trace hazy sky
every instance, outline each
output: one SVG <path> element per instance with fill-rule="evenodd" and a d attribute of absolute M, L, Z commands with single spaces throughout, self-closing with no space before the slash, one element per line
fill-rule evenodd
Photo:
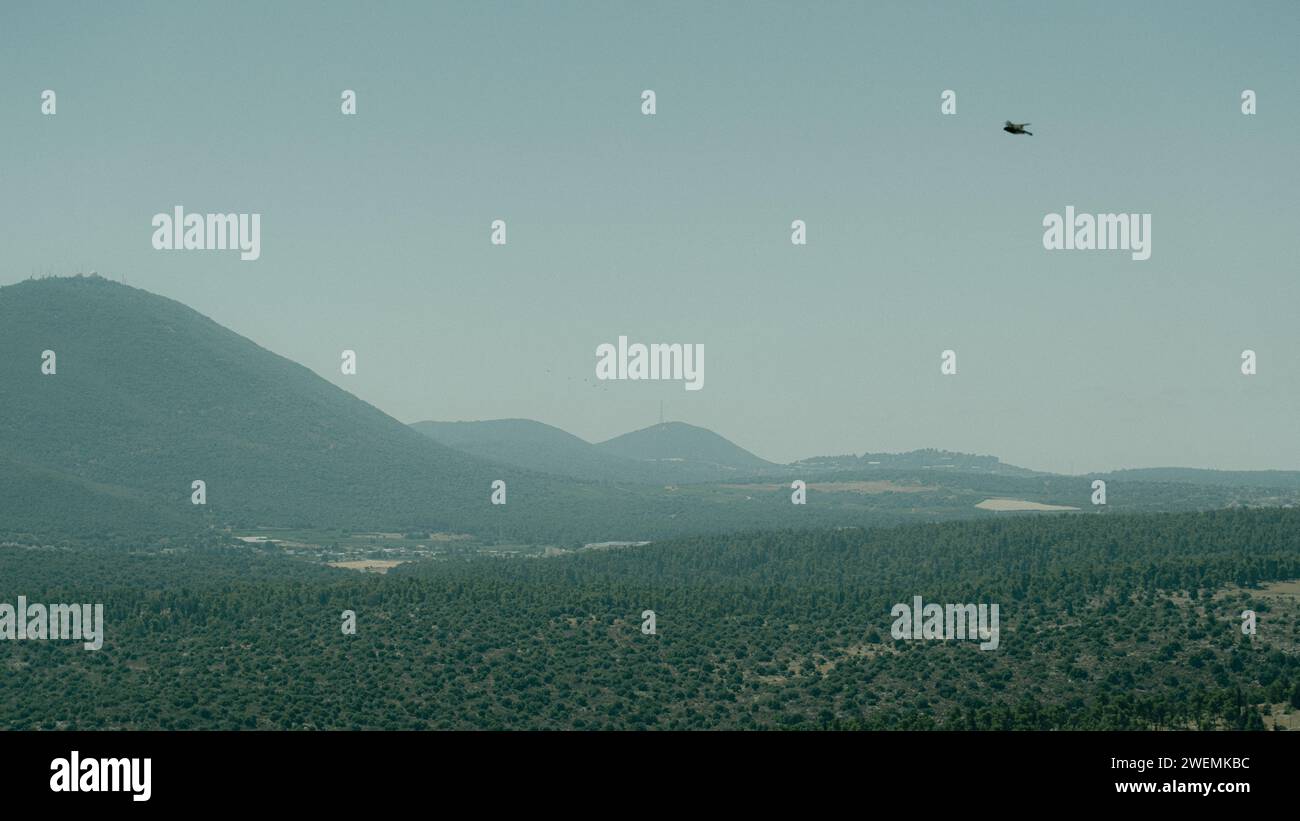
<path fill-rule="evenodd" d="M 1032 468 L 1081 471 L 1169 464 L 1229 468 L 1300 468 L 1300 159 L 1300 3 L 611 3 L 223 3 L 0 4 L 0 285 L 40 272 L 90 270 L 181 301 L 271 350 L 302 363 L 403 421 L 530 417 L 596 441 L 657 422 L 661 399 L 668 418 L 706 426 L 769 459 L 933 447 L 991 454 Z M 194 212 L 260 212 L 262 258 L 244 263 L 235 252 L 154 251 L 150 218 L 179 204 Z M 679 382 L 595 382 L 595 348 L 618 339 L 705 344 L 705 389 L 688 393 Z M 1080 211 L 1152 213 L 1152 258 L 1134 262 L 1126 251 L 1045 251 L 1042 218 L 1070 204 Z M 338 372 L 342 349 L 358 351 L 358 376 Z M 1030 121 L 1034 137 L 1003 134 L 1003 120 Z M 940 376 L 940 351 L 957 351 L 958 375 Z M 508 245 L 489 244 L 489 224 L 507 220 Z M 341 90 L 357 90 L 357 116 L 340 114 Z M 1239 373 L 1244 348 L 1258 351 L 1259 374 Z M 807 221 L 808 245 L 790 244 L 791 220 Z M 57 91 L 57 115 L 41 116 L 41 90 Z M 1258 93 L 1258 115 L 1241 114 L 1242 89 Z M 942 90 L 957 91 L 957 115 L 940 114 Z M 657 114 L 641 115 L 641 90 L 657 92 Z"/>

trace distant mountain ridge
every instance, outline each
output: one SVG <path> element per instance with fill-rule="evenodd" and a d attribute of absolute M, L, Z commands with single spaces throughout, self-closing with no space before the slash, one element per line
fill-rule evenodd
<path fill-rule="evenodd" d="M 178 302 L 96 276 L 31 280 L 0 289 L 0 541 L 42 545 L 46 534 L 117 547 L 189 539 L 256 527 L 470 533 L 481 541 L 568 545 L 766 528 L 880 524 L 927 518 L 980 515 L 965 492 L 928 494 L 925 506 L 897 494 L 818 496 L 806 510 L 791 511 L 788 472 L 701 428 L 673 422 L 592 446 L 553 428 L 521 420 L 462 428 L 533 437 L 537 461 L 532 468 L 506 463 L 527 450 L 512 446 L 475 456 L 444 444 L 398 421 L 304 367 L 255 344 Z M 569 456 L 568 477 L 539 471 L 556 450 Z M 491 485 L 506 480 L 508 504 L 491 504 Z M 206 505 L 191 504 L 192 482 L 206 482 Z M 42 374 L 43 351 L 56 355 L 54 374 Z M 767 486 L 748 486 L 767 470 Z"/>
<path fill-rule="evenodd" d="M 710 430 L 680 422 L 665 422 L 616 437 L 598 444 L 602 450 L 632 460 L 648 462 L 676 462 L 699 466 L 719 468 L 725 471 L 761 470 L 777 466 L 738 446 Z"/>
<path fill-rule="evenodd" d="M 754 475 L 779 467 L 758 457 L 713 432 L 679 422 L 663 423 L 594 444 L 553 426 L 527 419 L 505 419 L 480 421 L 448 422 L 428 421 L 413 423 L 411 427 L 447 446 L 475 456 L 544 473 L 584 480 L 649 483 L 700 482 L 720 481 L 742 475 Z"/>
<path fill-rule="evenodd" d="M 1102 478 L 1112 478 L 1133 480 L 1174 482 L 1225 487 L 1256 487 L 1300 490 L 1300 471 L 1271 470 L 1243 471 L 1174 467 L 1125 469 L 1097 475 Z"/>
<path fill-rule="evenodd" d="M 42 534 L 68 534 L 106 545 L 132 545 L 150 533 L 185 541 L 187 534 L 257 527 L 469 533 L 486 543 L 567 544 L 661 539 L 677 535 L 764 529 L 864 526 L 996 515 L 975 507 L 986 498 L 1084 507 L 1090 494 L 1088 479 L 1029 472 L 988 457 L 935 451 L 822 458 L 777 466 L 706 429 L 679 422 L 656 425 L 593 445 L 549 425 L 519 419 L 480 423 L 403 424 L 304 367 L 255 344 L 178 302 L 96 276 L 33 280 L 0 288 L 0 540 L 43 546 Z M 1146 475 L 1117 474 L 1106 510 L 1173 510 L 1296 504 L 1300 496 L 1298 474 L 1197 471 L 1173 468 Z M 791 506 L 790 482 L 808 480 L 808 504 Z M 499 479 L 508 483 L 508 504 L 491 504 L 491 485 Z M 193 481 L 206 482 L 206 505 L 191 504 Z M 54 374 L 41 373 L 46 350 L 56 356 Z"/>
<path fill-rule="evenodd" d="M 796 466 L 819 471 L 929 470 L 953 470 L 1023 476 L 1050 475 L 1004 463 L 995 456 L 970 454 L 929 448 L 899 453 L 864 453 L 860 456 L 852 455 L 825 457 L 813 457 L 792 463 Z"/>
<path fill-rule="evenodd" d="M 448 447 L 503 464 L 551 474 L 593 481 L 643 481 L 646 475 L 635 462 L 610 454 L 572 434 L 547 424 L 527 419 L 502 419 L 498 420 L 455 422 L 422 421 L 411 424 L 413 429 Z"/>
<path fill-rule="evenodd" d="M 953 470 L 1016 476 L 1049 475 L 1003 463 L 997 457 L 928 449 L 906 452 L 814 457 L 784 465 L 767 461 L 708 429 L 674 421 L 647 427 L 594 444 L 554 426 L 526 419 L 447 422 L 423 421 L 410 426 L 447 446 L 473 455 L 540 472 L 589 480 L 662 483 L 681 482 L 713 482 L 744 478 L 766 478 L 800 474 L 874 473 L 878 471 Z"/>

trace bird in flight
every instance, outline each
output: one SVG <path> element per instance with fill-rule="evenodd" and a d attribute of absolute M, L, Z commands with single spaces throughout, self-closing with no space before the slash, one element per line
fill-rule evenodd
<path fill-rule="evenodd" d="M 1031 136 L 1033 136 L 1032 132 L 1026 131 L 1024 127 L 1030 125 L 1030 123 L 1017 124 L 1007 120 L 1003 130 L 1012 134 L 1025 134 Z"/>

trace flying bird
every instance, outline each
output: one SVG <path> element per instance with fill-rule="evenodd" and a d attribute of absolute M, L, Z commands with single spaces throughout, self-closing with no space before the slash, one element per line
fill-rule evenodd
<path fill-rule="evenodd" d="M 1012 134 L 1025 134 L 1031 136 L 1033 136 L 1032 132 L 1026 131 L 1024 128 L 1032 123 L 1027 123 L 1017 124 L 1007 120 L 1003 130 Z"/>

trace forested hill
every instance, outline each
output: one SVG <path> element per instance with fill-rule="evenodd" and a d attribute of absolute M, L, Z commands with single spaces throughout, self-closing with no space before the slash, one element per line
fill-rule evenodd
<path fill-rule="evenodd" d="M 517 491 L 508 510 L 489 510 L 490 483 L 503 475 L 500 467 L 440 445 L 297 364 L 270 352 L 177 302 L 95 276 L 26 281 L 0 290 L 0 456 L 34 469 L 68 476 L 59 486 L 145 501 L 193 520 L 250 525 L 338 525 L 356 527 L 492 528 L 506 533 L 527 518 L 532 532 L 545 532 L 545 521 L 534 519 L 547 503 L 561 510 L 578 507 L 580 495 L 518 470 L 510 475 Z M 206 481 L 207 505 L 190 505 L 192 481 Z M 54 352 L 55 374 L 42 374 L 44 351 Z M 69 497 L 64 515 L 77 520 L 79 505 Z M 28 504 L 15 487 L 8 504 Z"/>
<path fill-rule="evenodd" d="M 776 467 L 772 464 L 710 430 L 680 422 L 667 422 L 631 432 L 600 443 L 596 446 L 604 451 L 625 458 L 647 462 L 669 462 L 702 469 L 721 470 L 734 475 Z"/>
<path fill-rule="evenodd" d="M 447 422 L 426 421 L 413 423 L 411 427 L 443 444 L 469 454 L 530 470 L 587 481 L 605 481 L 652 484 L 708 483 L 740 478 L 784 475 L 782 466 L 767 462 L 709 430 L 679 422 L 670 422 L 634 431 L 595 445 L 553 426 L 527 419 L 501 419 L 497 420 Z"/>
<path fill-rule="evenodd" d="M 500 419 L 496 420 L 449 422 L 427 421 L 412 423 L 411 428 L 447 446 L 466 453 L 534 471 L 588 481 L 662 482 L 685 478 L 670 466 L 665 470 L 607 452 L 595 445 L 553 426 L 527 419 Z"/>

